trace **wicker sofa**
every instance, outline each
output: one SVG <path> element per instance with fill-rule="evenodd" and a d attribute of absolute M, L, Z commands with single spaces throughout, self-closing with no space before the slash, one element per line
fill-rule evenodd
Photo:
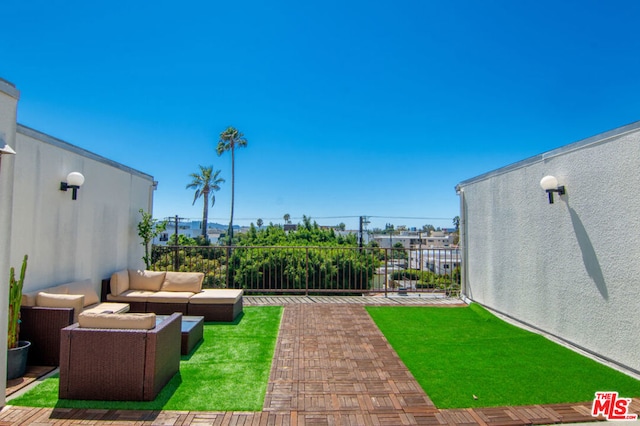
<path fill-rule="evenodd" d="M 31 342 L 28 361 L 28 365 L 59 366 L 60 338 L 60 330 L 76 322 L 80 313 L 88 311 L 126 312 L 129 308 L 128 304 L 120 303 L 101 303 L 94 286 L 90 280 L 82 280 L 58 285 L 30 292 L 24 293 L 22 299 L 20 338 Z"/>
<path fill-rule="evenodd" d="M 243 312 L 243 289 L 202 289 L 204 274 L 199 272 L 184 272 L 136 270 L 129 269 L 116 272 L 102 282 L 102 301 L 125 303 L 129 304 L 131 312 L 150 312 L 167 315 L 176 312 L 186 315 L 204 316 L 206 321 L 213 321 L 232 322 Z"/>
<path fill-rule="evenodd" d="M 155 314 L 101 314 L 81 314 L 79 322 L 61 329 L 59 399 L 107 400 L 146 401 L 153 400 L 174 375 L 179 372 L 181 339 L 181 314 L 176 313 L 156 324 Z"/>

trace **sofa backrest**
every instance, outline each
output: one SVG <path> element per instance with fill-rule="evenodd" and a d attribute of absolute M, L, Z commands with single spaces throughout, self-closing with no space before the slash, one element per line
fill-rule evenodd
<path fill-rule="evenodd" d="M 112 274 L 110 280 L 110 293 L 116 297 L 129 290 L 152 291 L 173 291 L 197 293 L 201 291 L 204 278 L 203 272 L 185 272 L 137 270 L 122 270 Z"/>
<path fill-rule="evenodd" d="M 89 278 L 85 280 L 73 282 L 66 284 L 68 288 L 68 294 L 72 294 L 76 295 L 79 294 L 84 296 L 84 307 L 96 304 L 100 302 L 99 296 L 93 284 Z"/>
<path fill-rule="evenodd" d="M 163 291 L 177 291 L 199 293 L 202 289 L 202 283 L 205 275 L 201 272 L 177 272 L 167 271 L 161 289 Z"/>
<path fill-rule="evenodd" d="M 22 306 L 37 306 L 36 303 L 37 296 L 40 292 L 44 292 L 52 294 L 69 294 L 69 289 L 68 285 L 64 284 L 34 291 L 33 292 L 23 293 L 22 300 Z"/>
<path fill-rule="evenodd" d="M 117 296 L 123 293 L 129 289 L 129 274 L 127 269 L 119 271 L 113 273 L 110 278 L 110 294 Z"/>
<path fill-rule="evenodd" d="M 22 306 L 34 306 L 57 307 L 75 307 L 73 306 L 50 306 L 46 304 L 47 297 L 40 299 L 42 299 L 40 303 L 38 303 L 38 297 L 39 293 L 70 295 L 80 295 L 84 296 L 82 307 L 93 305 L 99 302 L 100 298 L 90 279 L 84 279 L 86 280 L 72 282 L 46 288 L 23 294 L 22 301 Z"/>
<path fill-rule="evenodd" d="M 129 282 L 129 287 L 131 290 L 152 291 L 156 292 L 160 290 L 164 281 L 166 273 L 163 271 L 135 270 L 128 270 Z"/>

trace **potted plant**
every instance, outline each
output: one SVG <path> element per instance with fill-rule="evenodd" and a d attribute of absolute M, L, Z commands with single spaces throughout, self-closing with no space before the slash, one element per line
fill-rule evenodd
<path fill-rule="evenodd" d="M 26 370 L 28 350 L 31 343 L 27 341 L 19 341 L 20 321 L 20 311 L 22 299 L 22 292 L 26 270 L 28 256 L 24 255 L 19 281 L 15 277 L 15 271 L 13 267 L 10 268 L 9 293 L 8 343 L 7 346 L 8 350 L 7 357 L 7 378 L 8 380 L 23 376 Z"/>

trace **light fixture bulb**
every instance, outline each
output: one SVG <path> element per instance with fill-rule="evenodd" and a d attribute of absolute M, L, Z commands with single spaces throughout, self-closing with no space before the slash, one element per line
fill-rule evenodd
<path fill-rule="evenodd" d="M 558 188 L 558 179 L 553 176 L 550 175 L 543 177 L 540 182 L 540 186 L 541 186 L 543 190 L 547 191 L 548 190 L 554 190 Z"/>
<path fill-rule="evenodd" d="M 72 172 L 67 175 L 67 185 L 71 186 L 75 186 L 79 187 L 82 186 L 85 180 L 84 176 L 81 173 L 77 172 Z"/>

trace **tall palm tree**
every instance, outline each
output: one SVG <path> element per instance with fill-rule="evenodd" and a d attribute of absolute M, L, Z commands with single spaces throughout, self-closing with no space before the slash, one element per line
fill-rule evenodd
<path fill-rule="evenodd" d="M 220 184 L 225 182 L 224 178 L 219 178 L 220 170 L 218 170 L 214 173 L 211 166 L 207 167 L 200 165 L 200 173 L 193 173 L 188 175 L 193 179 L 191 183 L 186 186 L 187 189 L 195 189 L 195 194 L 193 204 L 202 196 L 204 200 L 203 215 L 202 231 L 201 235 L 207 240 L 208 207 L 210 196 L 211 198 L 211 206 L 213 207 L 215 203 L 215 195 L 210 193 L 213 191 L 220 191 Z"/>
<path fill-rule="evenodd" d="M 217 153 L 220 157 L 226 151 L 231 151 L 231 160 L 232 164 L 231 169 L 232 180 L 231 185 L 231 210 L 228 234 L 229 232 L 229 244 L 232 244 L 233 234 L 234 195 L 235 173 L 235 147 L 247 147 L 247 141 L 243 134 L 233 127 L 228 127 L 226 130 L 220 133 L 220 139 L 217 146 Z"/>

